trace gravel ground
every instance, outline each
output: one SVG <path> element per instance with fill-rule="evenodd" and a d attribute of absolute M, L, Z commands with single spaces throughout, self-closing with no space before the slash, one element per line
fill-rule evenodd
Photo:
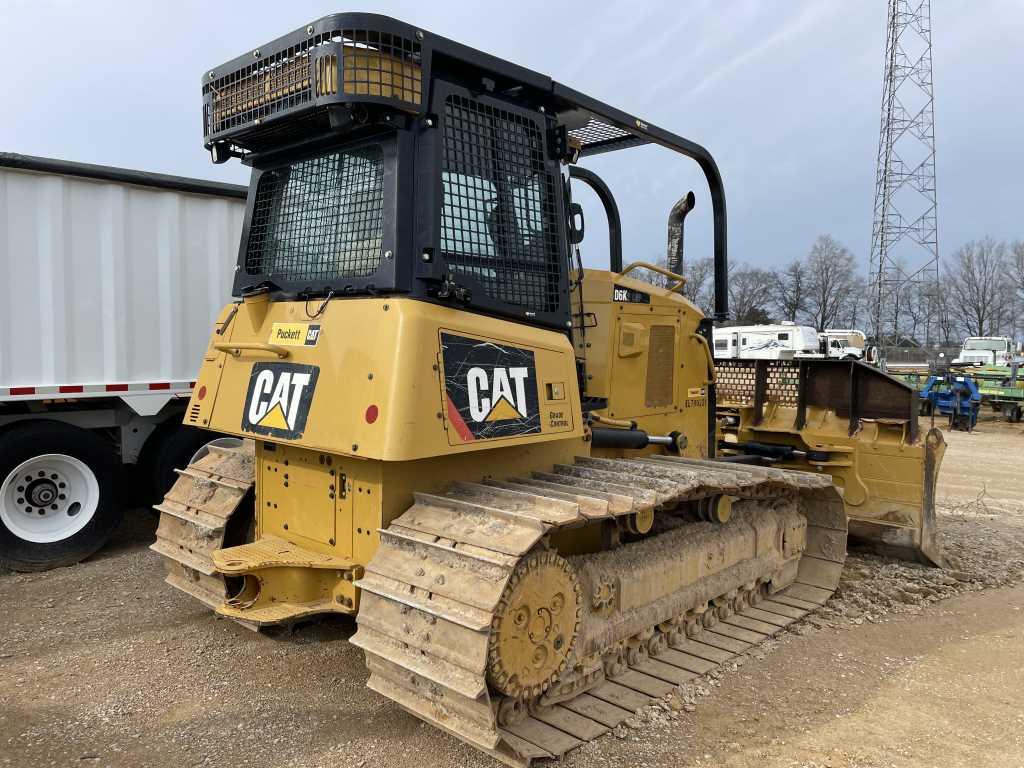
<path fill-rule="evenodd" d="M 951 569 L 943 571 L 853 553 L 838 593 L 822 613 L 640 715 L 629 724 L 567 757 L 565 765 L 884 767 L 946 765 L 1024 765 L 1024 673 L 1019 662 L 1024 625 L 1024 489 L 1020 459 L 1024 428 L 985 421 L 974 434 L 953 433 L 940 477 L 940 527 Z M 347 643 L 355 623 L 340 618 L 301 628 L 294 633 L 256 634 L 217 618 L 188 598 L 163 586 L 158 558 L 144 547 L 153 537 L 156 519 L 143 513 L 130 516 L 109 548 L 85 564 L 44 574 L 0 574 L 0 765 L 11 766 L 418 766 L 495 765 L 478 753 L 422 724 L 366 689 L 362 653 Z"/>

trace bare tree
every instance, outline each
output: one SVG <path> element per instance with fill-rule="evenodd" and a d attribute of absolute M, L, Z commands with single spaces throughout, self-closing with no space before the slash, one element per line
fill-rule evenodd
<path fill-rule="evenodd" d="M 771 322 L 769 287 L 773 278 L 772 273 L 764 269 L 742 265 L 738 265 L 729 272 L 729 292 L 730 314 L 736 324 L 762 324 Z"/>
<path fill-rule="evenodd" d="M 925 331 L 930 321 L 930 315 L 933 310 L 930 303 L 930 296 L 926 293 L 922 284 L 912 282 L 907 285 L 901 293 L 900 302 L 901 313 L 899 317 L 902 321 L 898 327 L 899 331 L 916 340 L 920 341 L 927 335 Z"/>
<path fill-rule="evenodd" d="M 820 330 L 829 327 L 834 327 L 841 314 L 844 304 L 848 299 L 856 281 L 854 257 L 846 248 L 829 235 L 822 235 L 817 238 L 806 259 L 808 294 L 808 315 L 813 325 Z"/>
<path fill-rule="evenodd" d="M 1014 333 L 1019 336 L 1024 336 L 1024 298 L 1024 241 L 1018 240 L 1009 245 L 1011 272 L 1015 290 L 1014 315 Z"/>
<path fill-rule="evenodd" d="M 772 295 L 772 302 L 781 320 L 795 322 L 807 309 L 807 282 L 806 267 L 800 259 L 796 258 L 782 269 L 772 273 L 772 279 L 769 287 Z"/>
<path fill-rule="evenodd" d="M 668 279 L 663 275 L 657 272 L 641 268 L 634 271 L 630 276 L 648 283 L 660 288 L 667 288 L 670 283 Z M 657 266 L 667 270 L 667 257 L 661 257 L 652 261 Z"/>
<path fill-rule="evenodd" d="M 1009 305 L 1012 301 L 1011 262 L 1006 244 L 987 237 L 977 241 L 972 241 L 959 248 L 946 263 L 946 270 L 951 310 L 967 335 L 978 336 L 997 335 L 1011 315 Z"/>
<path fill-rule="evenodd" d="M 834 322 L 837 327 L 857 329 L 867 324 L 869 310 L 868 287 L 866 281 L 861 277 L 854 275 L 845 298 L 841 304 L 840 309 Z"/>
<path fill-rule="evenodd" d="M 946 281 L 940 279 L 934 282 L 930 281 L 920 286 L 920 295 L 922 300 L 930 302 L 932 313 L 932 320 L 936 335 L 936 339 L 942 346 L 953 346 L 959 343 L 958 323 L 956 318 L 951 310 L 948 287 Z"/>
<path fill-rule="evenodd" d="M 712 315 L 714 302 L 713 291 L 713 258 L 704 258 L 685 262 L 682 275 L 686 281 L 681 291 L 682 295 L 692 302 L 707 316 Z M 660 273 L 645 269 L 637 269 L 631 276 L 661 288 L 667 288 L 672 281 Z M 654 262 L 657 266 L 667 269 L 667 258 L 661 257 Z"/>
<path fill-rule="evenodd" d="M 707 317 L 713 313 L 713 288 L 714 284 L 713 277 L 713 259 L 709 257 L 689 261 L 684 264 L 683 275 L 687 281 L 682 292 L 684 296 L 700 308 Z"/>

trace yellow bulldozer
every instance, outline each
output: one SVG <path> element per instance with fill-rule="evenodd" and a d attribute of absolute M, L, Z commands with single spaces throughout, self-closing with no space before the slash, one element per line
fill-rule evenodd
<path fill-rule="evenodd" d="M 155 550 L 166 560 L 168 583 L 250 628 L 290 624 L 321 613 L 355 615 L 372 688 L 417 716 L 513 766 L 558 755 L 602 734 L 685 680 L 701 675 L 821 606 L 837 588 L 850 530 L 898 553 L 935 560 L 933 491 L 943 444 L 938 432 L 919 436 L 912 390 L 868 366 L 845 360 L 715 366 L 711 320 L 680 293 L 683 219 L 697 202 L 689 193 L 669 212 L 669 269 L 636 262 L 623 267 L 619 215 L 608 185 L 578 162 L 596 154 L 653 144 L 696 160 L 707 180 L 714 237 L 716 319 L 727 317 L 726 204 L 717 164 L 703 147 L 529 70 L 388 17 L 348 13 L 323 18 L 205 73 L 202 84 L 205 143 L 215 163 L 238 157 L 253 170 L 231 304 L 216 319 L 185 423 L 241 438 L 237 446 L 216 446 L 184 470 L 163 501 Z M 608 215 L 609 270 L 583 269 L 581 185 L 594 190 Z M 664 288 L 637 279 L 639 269 L 663 273 Z"/>

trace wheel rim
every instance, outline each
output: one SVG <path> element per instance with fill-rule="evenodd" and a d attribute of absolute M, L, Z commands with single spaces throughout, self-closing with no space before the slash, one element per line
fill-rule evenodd
<path fill-rule="evenodd" d="M 79 532 L 92 520 L 98 507 L 100 494 L 99 483 L 93 471 L 83 462 L 72 456 L 61 454 L 44 454 L 27 460 L 11 470 L 0 487 L 0 519 L 15 536 L 32 543 L 52 543 L 64 540 Z"/>
<path fill-rule="evenodd" d="M 193 464 L 209 454 L 210 447 L 233 448 L 241 447 L 243 441 L 239 438 L 225 437 L 214 439 L 200 447 L 193 455 L 188 463 Z"/>

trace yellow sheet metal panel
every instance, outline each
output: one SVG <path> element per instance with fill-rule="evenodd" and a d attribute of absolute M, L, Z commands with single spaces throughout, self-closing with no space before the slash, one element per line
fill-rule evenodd
<path fill-rule="evenodd" d="M 337 493 L 336 477 L 328 469 L 325 454 L 286 445 L 277 445 L 260 441 L 257 453 L 257 487 L 259 507 L 259 531 L 261 536 L 278 536 L 305 546 L 321 544 L 335 547 L 338 532 L 336 509 Z M 343 536 L 348 530 L 339 529 Z M 339 554 L 345 553 L 342 545 Z"/>
<path fill-rule="evenodd" d="M 705 458 L 708 454 L 707 427 L 707 385 L 709 374 L 705 353 L 696 339 L 696 333 L 703 316 L 697 307 L 680 295 L 644 282 L 602 271 L 586 270 L 583 283 L 584 329 L 576 338 L 576 354 L 585 359 L 587 375 L 586 392 L 588 396 L 608 398 L 608 407 L 597 411 L 600 415 L 621 420 L 635 420 L 641 430 L 657 435 L 679 432 L 687 436 L 686 455 Z M 600 450 L 600 455 L 623 455 L 621 451 Z"/>
<path fill-rule="evenodd" d="M 198 406 L 196 424 L 225 433 L 302 446 L 311 450 L 388 461 L 405 461 L 504 445 L 524 445 L 560 437 L 583 436 L 573 351 L 565 334 L 406 299 L 332 299 L 315 318 L 305 302 L 269 302 L 258 299 L 244 302 L 221 334 L 216 334 L 201 371 L 202 401 L 197 388 L 190 406 Z"/>
<path fill-rule="evenodd" d="M 443 328 L 439 332 L 439 368 L 442 373 L 440 397 L 444 405 L 443 418 L 449 444 L 454 446 L 482 441 L 493 443 L 530 435 L 568 433 L 577 428 L 580 414 L 569 409 L 564 395 L 568 385 L 575 382 L 575 371 L 566 366 L 566 350 L 562 349 L 504 343 L 502 339 L 456 331 Z"/>

